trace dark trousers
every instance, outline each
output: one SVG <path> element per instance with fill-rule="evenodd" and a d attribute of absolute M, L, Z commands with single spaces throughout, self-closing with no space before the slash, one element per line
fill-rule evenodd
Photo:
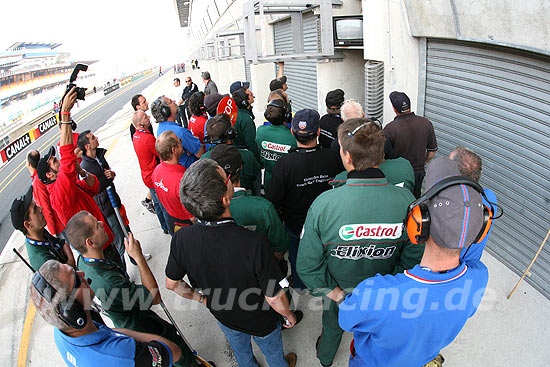
<path fill-rule="evenodd" d="M 413 190 L 413 194 L 417 199 L 420 197 L 423 180 L 425 176 L 425 172 L 424 171 L 414 172 L 415 180 L 415 185 Z"/>
<path fill-rule="evenodd" d="M 299 244 L 300 240 L 300 235 L 291 230 L 285 223 L 284 228 L 288 234 L 290 243 L 289 250 L 289 259 L 291 266 L 291 270 L 294 286 L 295 289 L 302 290 L 306 288 L 306 287 L 299 277 L 296 268 L 296 262 Z"/>

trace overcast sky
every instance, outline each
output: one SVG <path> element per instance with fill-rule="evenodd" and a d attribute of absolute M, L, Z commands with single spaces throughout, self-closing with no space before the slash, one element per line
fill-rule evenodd
<path fill-rule="evenodd" d="M 96 0 L 92 1 L 68 0 L 45 1 L 33 0 L 9 0 L 2 3 L 2 20 L 0 24 L 0 50 L 3 51 L 17 41 L 34 42 L 59 43 L 64 44 L 58 50 L 70 52 L 73 60 L 103 60 L 103 64 L 111 65 L 122 71 L 127 68 L 134 68 L 137 63 L 146 59 L 150 63 L 168 65 L 185 59 L 187 49 L 185 31 L 180 26 L 175 6 L 173 0 Z"/>

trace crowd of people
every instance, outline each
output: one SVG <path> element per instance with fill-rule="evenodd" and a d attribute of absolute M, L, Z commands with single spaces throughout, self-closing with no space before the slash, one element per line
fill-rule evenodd
<path fill-rule="evenodd" d="M 297 298 L 308 293 L 323 300 L 322 331 L 313 346 L 321 366 L 332 366 L 344 331 L 353 333 L 349 366 L 441 366 L 444 360 L 439 351 L 453 341 L 480 304 L 488 279 L 487 268 L 479 261 L 491 229 L 497 201 L 493 192 L 480 186 L 482 159 L 466 147 L 458 147 L 447 157 L 433 158 L 438 147 L 434 128 L 428 119 L 414 114 L 407 94 L 395 91 L 388 96 L 397 117 L 384 127 L 378 119 L 366 117 L 358 101 L 346 99 L 343 89 L 331 90 L 326 96 L 326 114 L 322 116 L 313 108 L 293 112 L 282 62 L 277 76 L 271 83 L 263 121 L 258 128 L 252 109 L 255 98 L 248 82 L 234 81 L 227 96 L 220 94 L 208 71 L 202 72 L 203 91 L 186 75 L 184 88 L 175 77 L 173 91 L 151 102 L 150 113 L 158 127 L 153 130 L 147 99 L 141 93 L 133 97 L 130 136 L 148 195 L 140 202 L 156 216 L 164 233 L 171 236 L 170 252 L 165 269 L 165 287 L 185 299 L 203 304 L 217 321 L 240 367 L 258 366 L 251 344 L 253 338 L 271 367 L 296 366 L 298 355 L 283 352 L 283 330 L 296 327 L 307 310 L 296 310 Z M 77 98 L 73 88 L 64 98 L 60 113 L 60 142 L 43 155 L 33 150 L 26 157 L 33 184 L 26 194 L 12 201 L 11 214 L 13 226 L 24 234 L 30 263 L 36 270 L 30 289 L 32 299 L 42 317 L 55 327 L 55 343 L 68 366 L 116 365 L 157 366 L 195 366 L 202 364 L 174 327 L 149 308 L 162 302 L 158 283 L 146 262 L 152 255 L 145 254 L 131 230 L 129 216 L 113 183 L 117 177 L 92 131 L 71 132 L 71 110 Z M 221 100 L 230 95 L 238 109 L 236 119 L 217 111 Z M 141 285 L 129 278 L 124 254 L 139 271 Z M 93 301 L 94 295 L 115 328 L 107 328 Z M 460 289 L 466 300 L 454 303 L 455 289 Z"/>

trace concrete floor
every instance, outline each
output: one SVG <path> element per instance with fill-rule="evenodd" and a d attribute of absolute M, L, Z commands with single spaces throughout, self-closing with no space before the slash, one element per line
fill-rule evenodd
<path fill-rule="evenodd" d="M 480 308 L 453 343 L 441 352 L 446 357 L 445 367 L 477 366 L 494 367 L 506 365 L 531 367 L 550 365 L 550 302 L 524 281 L 510 301 L 506 296 L 518 280 L 517 276 L 486 252 L 482 259 L 489 269 L 490 273 L 488 288 Z M 148 192 L 141 180 L 138 163 L 129 137 L 128 128 L 132 110 L 129 104 L 111 118 L 96 134 L 102 147 L 111 149 L 108 160 L 117 175 L 115 182 L 118 191 L 127 209 L 132 229 L 145 251 L 154 255 L 149 264 L 156 277 L 160 287 L 164 288 L 164 267 L 168 258 L 170 236 L 163 233 L 155 216 L 146 211 L 140 202 Z M 0 314 L 0 335 L 4 335 L 6 346 L 0 352 L 0 358 L 7 366 L 16 366 L 22 343 L 22 336 L 30 299 L 28 291 L 31 273 L 15 256 L 11 250 L 15 245 L 25 256 L 23 235 L 18 232 L 13 235 L 0 258 L 0 298 L 3 304 Z M 183 299 L 164 289 L 162 298 L 190 342 L 202 356 L 217 363 L 219 367 L 236 366 L 229 346 L 215 320 L 204 306 Z M 298 353 L 298 366 L 320 366 L 315 356 L 314 342 L 321 331 L 320 299 L 308 296 L 300 296 L 298 308 L 304 311 L 304 320 L 294 329 L 283 332 L 285 351 Z M 25 365 L 46 367 L 64 365 L 54 344 L 52 327 L 37 316 L 23 339 L 29 342 Z M 171 93 L 173 75 L 169 73 L 142 92 L 150 103 L 159 95 Z M 351 334 L 345 334 L 333 366 L 347 366 Z M 136 268 L 129 264 L 129 275 L 135 280 L 139 275 Z M 260 352 L 254 347 L 261 366 L 266 366 L 265 360 Z M 200 81 L 199 73 L 191 72 L 194 81 Z M 154 310 L 164 318 L 161 308 L 155 306 Z M 27 316 L 27 326 L 33 318 Z M 220 90 L 226 90 L 229 86 L 221 86 Z"/>

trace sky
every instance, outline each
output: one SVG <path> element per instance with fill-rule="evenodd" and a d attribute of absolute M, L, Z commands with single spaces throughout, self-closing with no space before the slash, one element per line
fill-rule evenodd
<path fill-rule="evenodd" d="M 180 27 L 174 0 L 96 0 L 92 1 L 68 0 L 43 1 L 33 0 L 6 0 L 2 5 L 2 20 L 0 24 L 0 50 L 4 50 L 16 42 L 30 42 L 63 43 L 57 50 L 71 53 L 72 60 L 102 60 L 101 64 L 103 68 L 121 71 L 133 71 L 145 62 L 148 65 L 169 65 L 185 61 L 188 47 L 185 29 Z"/>

